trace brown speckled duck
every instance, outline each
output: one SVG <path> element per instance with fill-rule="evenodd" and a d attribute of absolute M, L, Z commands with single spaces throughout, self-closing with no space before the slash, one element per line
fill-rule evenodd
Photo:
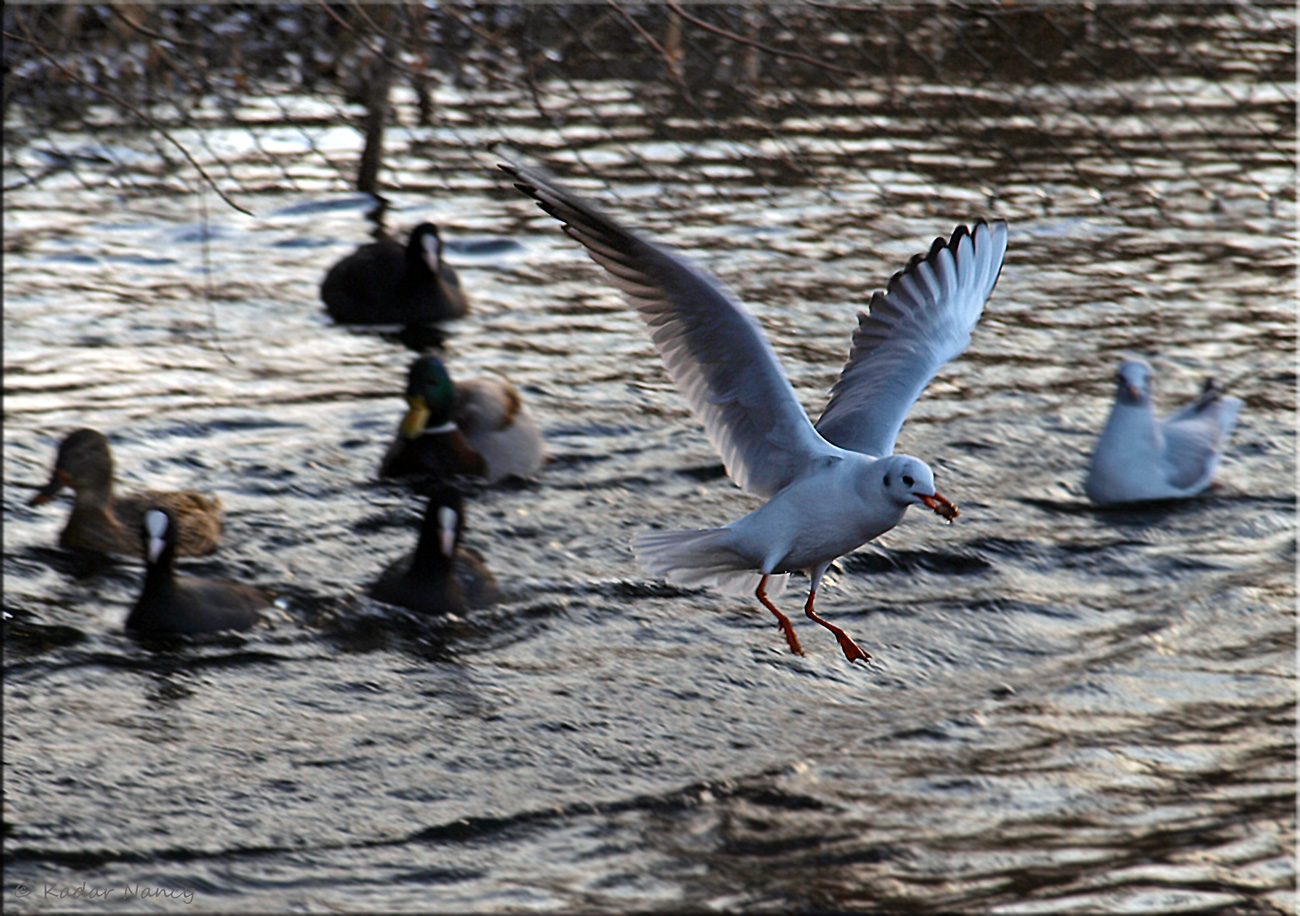
<path fill-rule="evenodd" d="M 142 557 L 140 528 L 145 511 L 152 506 L 166 507 L 171 513 L 177 526 L 176 549 L 180 555 L 196 556 L 211 553 L 218 544 L 221 531 L 221 506 L 219 500 L 191 491 L 143 491 L 116 498 L 113 492 L 113 460 L 107 438 L 97 430 L 84 427 L 69 434 L 61 444 L 50 481 L 28 504 L 39 505 L 48 501 L 66 485 L 75 492 L 75 502 L 67 523 L 59 536 L 59 545 L 64 548 Z"/>

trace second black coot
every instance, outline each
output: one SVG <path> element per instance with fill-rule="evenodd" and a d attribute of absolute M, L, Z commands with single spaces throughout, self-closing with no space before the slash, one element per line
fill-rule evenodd
<path fill-rule="evenodd" d="M 380 601 L 431 615 L 462 614 L 467 608 L 484 607 L 500 600 L 500 591 L 492 574 L 477 554 L 459 546 L 465 523 L 462 497 L 454 487 L 438 486 L 433 489 L 424 516 L 416 548 L 413 552 L 390 564 L 371 588 L 370 595 Z"/>
<path fill-rule="evenodd" d="M 437 226 L 425 221 L 414 228 L 405 247 L 389 237 L 364 245 L 329 269 L 319 291 L 327 311 L 336 323 L 369 325 L 382 324 L 425 325 L 465 316 L 470 309 L 456 272 L 443 258 L 443 247 Z"/>

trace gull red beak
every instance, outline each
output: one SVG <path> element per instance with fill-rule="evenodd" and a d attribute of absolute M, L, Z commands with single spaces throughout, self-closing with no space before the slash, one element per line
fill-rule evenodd
<path fill-rule="evenodd" d="M 923 495 L 919 497 L 923 504 L 950 522 L 960 514 L 957 506 L 937 492 L 932 496 Z"/>

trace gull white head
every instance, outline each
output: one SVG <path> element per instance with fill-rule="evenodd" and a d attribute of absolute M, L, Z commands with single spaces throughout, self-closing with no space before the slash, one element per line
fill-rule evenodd
<path fill-rule="evenodd" d="M 1120 402 L 1129 406 L 1139 406 L 1149 400 L 1150 390 L 1151 369 L 1145 361 L 1137 359 L 1130 359 L 1121 363 L 1117 375 L 1117 397 Z"/>
<path fill-rule="evenodd" d="M 879 484 L 886 495 L 902 506 L 921 504 L 941 515 L 950 521 L 959 514 L 956 506 L 936 491 L 932 469 L 923 461 L 909 455 L 892 455 L 879 460 L 871 466 L 879 478 Z"/>

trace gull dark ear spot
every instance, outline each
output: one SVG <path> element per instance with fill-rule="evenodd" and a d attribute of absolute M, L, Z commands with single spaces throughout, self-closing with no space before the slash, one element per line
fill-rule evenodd
<path fill-rule="evenodd" d="M 914 479 L 909 475 L 905 475 L 903 478 L 903 481 L 906 486 L 911 487 L 914 483 Z"/>
<path fill-rule="evenodd" d="M 887 489 L 890 485 L 890 475 L 887 473 L 884 478 L 884 485 Z"/>

